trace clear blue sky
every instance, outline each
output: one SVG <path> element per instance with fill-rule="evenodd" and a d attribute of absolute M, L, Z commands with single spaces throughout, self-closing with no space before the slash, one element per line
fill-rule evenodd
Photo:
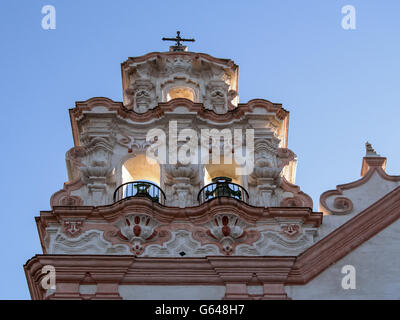
<path fill-rule="evenodd" d="M 175 35 L 176 30 L 181 30 L 183 36 L 197 38 L 190 51 L 205 52 L 217 57 L 233 59 L 240 67 L 239 94 L 241 103 L 257 97 L 281 103 L 290 111 L 289 146 L 299 157 L 296 183 L 313 198 L 317 210 L 320 193 L 336 186 L 359 178 L 365 140 L 369 140 L 380 154 L 388 157 L 388 173 L 400 174 L 399 124 L 400 26 L 400 1 L 356 0 L 340 0 L 200 1 L 93 1 L 38 0 L 15 1 L 7 0 L 0 3 L 0 102 L 1 110 L 0 125 L 2 182 L 0 186 L 1 204 L 1 222 L 0 244 L 1 262 L 0 299 L 28 299 L 29 295 L 22 265 L 41 249 L 34 219 L 41 210 L 49 210 L 49 197 L 66 182 L 65 153 L 73 144 L 68 113 L 74 102 L 97 96 L 105 96 L 118 101 L 122 100 L 120 65 L 128 56 L 137 56 L 153 51 L 166 51 L 168 46 L 160 37 Z M 56 30 L 45 31 L 41 27 L 41 8 L 48 3 L 56 7 Z M 356 7 L 356 30 L 343 30 L 341 26 L 341 8 L 348 3 Z"/>

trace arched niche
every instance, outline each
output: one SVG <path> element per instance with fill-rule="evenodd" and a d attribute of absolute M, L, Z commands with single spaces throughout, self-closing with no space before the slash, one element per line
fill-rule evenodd
<path fill-rule="evenodd" d="M 174 78 L 173 80 L 170 80 L 161 85 L 162 94 L 162 98 L 163 102 L 167 102 L 173 99 L 180 98 L 184 98 L 190 100 L 194 102 L 199 102 L 199 96 L 200 92 L 198 84 L 190 80 L 178 78 Z"/>
<path fill-rule="evenodd" d="M 128 182 L 140 180 L 144 180 L 152 182 L 160 186 L 160 167 L 158 163 L 152 163 L 148 161 L 145 154 L 140 154 L 125 161 L 122 166 L 122 184 Z"/>
<path fill-rule="evenodd" d="M 211 183 L 213 178 L 220 177 L 226 177 L 231 178 L 233 183 L 236 183 L 242 185 L 243 180 L 241 176 L 236 174 L 236 168 L 239 168 L 239 165 L 232 159 L 231 163 L 225 163 L 223 155 L 222 157 L 221 155 L 219 164 L 214 163 L 206 164 L 204 166 L 204 185 Z"/>
<path fill-rule="evenodd" d="M 195 93 L 193 89 L 188 87 L 174 87 L 170 88 L 167 94 L 167 101 L 178 98 L 184 98 L 190 100 L 194 102 L 195 100 Z"/>

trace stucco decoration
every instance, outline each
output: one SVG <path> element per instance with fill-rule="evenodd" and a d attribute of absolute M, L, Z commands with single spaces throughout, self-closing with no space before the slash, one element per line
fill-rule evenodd
<path fill-rule="evenodd" d="M 314 244 L 314 237 L 317 233 L 317 229 L 306 229 L 301 231 L 291 231 L 292 234 L 288 234 L 288 229 L 284 224 L 282 231 L 275 231 L 267 230 L 260 232 L 260 239 L 251 246 L 246 244 L 239 245 L 236 250 L 236 255 L 256 256 L 271 255 L 271 256 L 278 255 L 286 256 L 297 255 L 306 250 L 306 249 Z M 300 228 L 299 226 L 295 227 L 293 224 L 291 228 Z"/>
<path fill-rule="evenodd" d="M 46 242 L 48 243 L 47 252 L 49 254 L 108 254 L 112 255 L 119 254 L 132 254 L 128 245 L 120 244 L 113 245 L 112 243 L 104 239 L 103 231 L 93 229 L 82 232 L 78 237 L 71 237 L 64 234 L 60 228 L 48 228 Z"/>
<path fill-rule="evenodd" d="M 211 237 L 216 240 L 220 243 L 225 254 L 230 255 L 232 253 L 237 241 L 241 239 L 246 237 L 246 233 L 243 229 L 248 225 L 241 219 L 238 216 L 230 214 L 220 214 L 215 216 L 211 221 L 204 225 L 208 229 L 207 234 Z"/>
<path fill-rule="evenodd" d="M 223 81 L 217 81 L 213 80 L 208 83 L 206 87 L 206 93 L 204 99 L 204 104 L 205 108 L 213 111 L 218 114 L 223 114 L 227 112 L 230 101 L 229 100 L 229 86 Z"/>
<path fill-rule="evenodd" d="M 137 255 L 139 255 L 144 251 L 142 244 L 146 241 L 153 239 L 157 235 L 157 231 L 155 231 L 156 226 L 157 228 L 158 223 L 148 215 L 136 215 L 132 214 L 126 216 L 122 219 L 118 221 L 115 225 L 119 230 L 117 235 L 123 240 L 129 241 L 132 247 L 132 252 Z"/>
<path fill-rule="evenodd" d="M 166 198 L 167 205 L 180 207 L 193 206 L 197 204 L 197 194 L 200 189 L 200 165 L 183 164 L 179 162 L 177 164 L 173 165 L 168 164 L 163 166 L 165 174 L 164 186 L 167 199 Z"/>
<path fill-rule="evenodd" d="M 278 163 L 278 167 L 283 168 L 282 171 L 282 175 L 289 183 L 294 184 L 295 184 L 296 171 L 297 167 L 297 157 L 295 153 L 291 150 L 287 148 L 278 148 L 277 151 Z"/>
<path fill-rule="evenodd" d="M 71 181 L 79 178 L 80 176 L 80 172 L 81 172 L 80 168 L 85 166 L 85 165 L 82 161 L 83 159 L 86 155 L 86 150 L 84 147 L 80 146 L 76 146 L 67 151 L 65 158 L 66 160 L 67 169 L 69 181 Z"/>
<path fill-rule="evenodd" d="M 305 285 L 327 269 L 335 273 L 336 285 L 341 290 L 338 270 L 333 265 L 360 246 L 398 220 L 400 216 L 400 177 L 386 175 L 386 159 L 378 155 L 368 142 L 359 180 L 326 192 L 321 197 L 321 208 L 327 215 L 314 211 L 312 199 L 294 184 L 297 156 L 288 147 L 289 112 L 280 104 L 261 99 L 238 103 L 238 68 L 231 60 L 215 58 L 205 54 L 189 52 L 154 52 L 140 57 L 130 58 L 121 65 L 123 88 L 123 102 L 97 97 L 76 103 L 70 114 L 74 145 L 66 154 L 68 179 L 63 188 L 51 197 L 51 210 L 41 211 L 36 221 L 43 253 L 32 258 L 24 266 L 32 299 L 119 299 L 130 296 L 119 289 L 135 286 L 182 286 L 205 286 L 222 287 L 219 298 L 230 299 L 288 299 L 285 287 Z M 136 156 L 143 156 L 156 138 L 146 139 L 149 129 L 162 129 L 168 139 L 179 135 L 169 130 L 172 121 L 178 122 L 178 129 L 207 129 L 254 130 L 254 170 L 247 175 L 232 174 L 236 164 L 222 169 L 192 162 L 148 167 L 143 163 L 128 166 L 128 160 Z M 197 202 L 197 194 L 209 180 L 218 177 L 220 172 L 236 181 L 249 192 L 249 199 L 235 199 L 230 192 L 215 192 L 216 197 L 201 203 Z M 164 204 L 158 197 L 139 196 L 139 187 L 130 193 L 121 188 L 121 197 L 113 198 L 114 191 L 131 178 L 155 181 L 167 196 Z M 45 275 L 39 270 L 49 264 L 57 268 L 57 292 L 44 292 L 41 281 Z M 379 242 L 395 248 L 396 228 L 380 238 Z M 362 250 L 363 257 L 374 258 L 377 245 Z M 393 268 L 383 276 L 387 282 L 395 282 L 396 272 Z M 236 144 L 215 142 L 217 146 L 230 147 L 230 153 L 237 155 Z M 336 287 L 327 284 L 321 292 L 332 293 Z M 258 287 L 257 294 L 252 290 L 253 285 Z M 382 258 L 393 258 L 386 254 Z"/>
<path fill-rule="evenodd" d="M 313 202 L 310 196 L 305 193 L 301 191 L 300 187 L 290 183 L 283 176 L 282 179 L 281 187 L 286 193 L 290 193 L 292 195 L 290 196 L 285 198 L 281 201 L 280 206 L 286 206 L 291 207 L 295 206 L 300 207 L 306 207 L 313 208 Z"/>
<path fill-rule="evenodd" d="M 312 199 L 306 194 L 300 190 L 300 188 L 289 182 L 287 178 L 294 180 L 296 161 L 296 155 L 290 150 L 286 148 L 279 148 L 280 141 L 276 136 L 275 132 L 271 135 L 270 131 L 264 129 L 255 131 L 256 135 L 255 144 L 255 164 L 253 172 L 249 175 L 248 184 L 250 194 L 255 194 L 251 199 L 251 205 L 262 206 L 303 207 L 312 207 Z"/>
<path fill-rule="evenodd" d="M 82 228 L 83 222 L 82 220 L 65 220 L 63 224 L 63 233 L 66 234 L 71 237 L 75 237 L 79 236 L 82 232 Z"/>
<path fill-rule="evenodd" d="M 99 124 L 101 124 L 94 119 L 93 123 L 87 127 L 87 131 L 81 135 L 81 140 L 87 152 L 85 159 L 86 166 L 81 169 L 82 173 L 82 181 L 87 187 L 88 197 L 93 205 L 104 205 L 109 203 L 110 199 L 109 190 L 115 188 L 115 179 L 111 162 L 114 147 L 116 140 L 114 133 L 112 132 L 105 134 L 99 134 Z"/>
<path fill-rule="evenodd" d="M 201 242 L 194 240 L 190 231 L 182 229 L 172 232 L 172 236 L 170 240 L 162 244 L 154 244 L 147 246 L 142 256 L 159 257 L 198 257 L 212 255 L 220 255 L 219 249 L 217 245 L 210 244 L 202 245 Z"/>
<path fill-rule="evenodd" d="M 77 196 L 71 194 L 73 191 L 78 190 L 84 185 L 80 177 L 77 177 L 76 179 L 70 182 L 68 182 L 64 183 L 64 187 L 60 190 L 53 194 L 50 199 L 50 205 L 51 207 L 58 206 L 78 206 L 83 204 L 83 201 L 81 197 Z"/>
<path fill-rule="evenodd" d="M 122 70 L 124 97 L 124 104 L 128 109 L 132 109 L 137 112 L 142 113 L 154 108 L 160 101 L 167 102 L 169 98 L 169 93 L 172 88 L 187 88 L 191 90 L 194 102 L 203 102 L 205 107 L 217 113 L 223 114 L 237 106 L 237 70 L 237 66 L 230 60 L 213 58 L 205 54 L 201 54 L 188 52 L 167 52 L 162 54 L 157 53 L 153 53 L 140 57 L 134 58 L 130 58 L 122 64 Z"/>
<path fill-rule="evenodd" d="M 376 201 L 395 188 L 400 185 L 400 176 L 390 176 L 385 172 L 386 162 L 386 158 L 379 156 L 373 148 L 371 144 L 366 142 L 366 154 L 362 162 L 361 179 L 347 184 L 338 185 L 335 190 L 330 190 L 323 193 L 320 198 L 320 210 L 326 214 L 339 215 L 346 215 L 358 213 Z"/>
<path fill-rule="evenodd" d="M 277 201 L 276 196 L 278 193 L 274 192 L 280 186 L 281 180 L 280 174 L 282 169 L 277 166 L 277 151 L 279 140 L 272 136 L 269 138 L 256 138 L 254 144 L 254 157 L 255 159 L 253 172 L 249 175 L 249 188 L 250 192 L 255 192 L 255 195 L 253 199 L 253 204 L 259 206 L 275 206 Z"/>
<path fill-rule="evenodd" d="M 127 97 L 130 97 L 130 100 L 127 101 L 127 107 L 138 113 L 144 113 L 153 108 L 157 105 L 158 98 L 156 97 L 154 85 L 150 80 L 146 79 L 138 79 L 133 82 L 131 86 L 125 90 Z"/>

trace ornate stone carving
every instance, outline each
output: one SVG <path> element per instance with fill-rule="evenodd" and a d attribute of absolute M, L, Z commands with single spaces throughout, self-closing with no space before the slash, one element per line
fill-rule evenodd
<path fill-rule="evenodd" d="M 82 233 L 82 229 L 83 221 L 75 221 L 72 220 L 68 221 L 64 221 L 63 226 L 63 232 L 69 236 L 71 237 L 75 237 L 81 234 Z"/>
<path fill-rule="evenodd" d="M 217 80 L 213 80 L 208 83 L 206 87 L 206 94 L 204 100 L 204 106 L 205 108 L 213 111 L 218 114 L 225 114 L 228 110 L 228 96 L 229 86 L 223 81 Z"/>
<path fill-rule="evenodd" d="M 115 136 L 112 130 L 107 127 L 101 130 L 97 129 L 99 125 L 105 125 L 102 123 L 93 122 L 86 132 L 82 134 L 82 142 L 86 150 L 86 155 L 85 160 L 86 166 L 81 168 L 82 178 L 83 183 L 87 185 L 87 189 L 93 205 L 103 205 L 109 203 L 108 192 L 108 188 L 114 189 L 115 185 L 115 178 L 113 170 L 111 166 L 111 158 L 116 140 Z M 103 134 L 102 130 L 106 130 L 107 134 Z"/>
<path fill-rule="evenodd" d="M 283 224 L 281 227 L 281 232 L 290 237 L 293 237 L 300 233 L 300 226 L 297 224 Z"/>
<path fill-rule="evenodd" d="M 153 108 L 157 105 L 158 99 L 156 98 L 155 89 L 153 84 L 150 80 L 146 79 L 137 79 L 126 91 L 126 95 L 129 99 L 127 103 L 127 108 L 132 108 L 135 112 L 140 113 L 144 113 Z"/>
<path fill-rule="evenodd" d="M 352 201 L 348 198 L 344 197 L 336 197 L 333 204 L 335 208 L 339 210 L 342 214 L 349 213 L 353 209 L 353 205 Z M 338 210 L 335 214 L 339 214 Z"/>
<path fill-rule="evenodd" d="M 300 207 L 306 207 L 313 208 L 313 202 L 310 196 L 309 196 L 305 193 L 301 191 L 300 187 L 297 186 L 288 182 L 284 177 L 282 177 L 281 186 L 281 188 L 284 192 L 284 194 L 291 193 L 291 195 L 281 200 L 280 205 L 280 206 L 295 207 L 293 206 Z"/>
<path fill-rule="evenodd" d="M 178 56 L 176 57 L 168 58 L 166 59 L 165 68 L 165 72 L 168 74 L 185 73 L 190 74 L 192 67 L 191 59 L 187 58 L 185 58 L 182 56 Z"/>
<path fill-rule="evenodd" d="M 120 230 L 116 234 L 122 239 L 130 242 L 132 246 L 131 251 L 137 255 L 140 255 L 143 251 L 143 242 L 150 240 L 157 235 L 157 231 L 154 230 L 158 225 L 157 221 L 153 219 L 147 215 L 132 215 L 134 214 L 126 216 L 114 225 Z"/>
<path fill-rule="evenodd" d="M 67 196 L 63 197 L 60 199 L 58 204 L 64 206 L 79 206 L 83 205 L 83 202 L 81 198 L 77 196 L 65 195 Z"/>
<path fill-rule="evenodd" d="M 94 229 L 85 231 L 73 237 L 71 237 L 68 233 L 60 232 L 62 230 L 56 229 L 48 228 L 46 238 L 46 250 L 48 254 L 105 254 L 112 255 L 131 254 L 127 245 L 123 244 L 117 244 L 113 245 L 110 241 L 104 240 L 103 231 Z"/>
<path fill-rule="evenodd" d="M 301 228 L 294 227 L 294 223 L 292 227 L 288 227 L 293 224 L 286 225 L 282 225 L 282 229 L 279 231 L 265 230 L 260 232 L 260 238 L 253 245 L 245 244 L 241 244 L 237 246 L 235 255 L 254 256 L 278 255 L 282 256 L 291 255 L 297 255 L 299 254 L 314 244 L 314 238 L 317 232 L 316 229 L 312 228 L 301 231 Z"/>
<path fill-rule="evenodd" d="M 228 255 L 232 254 L 235 242 L 246 235 L 244 229 L 247 224 L 237 216 L 232 214 L 220 214 L 215 216 L 212 220 L 205 225 L 205 226 L 209 228 L 207 232 L 208 235 L 218 241 L 222 246 L 223 251 Z"/>
<path fill-rule="evenodd" d="M 82 160 L 86 155 L 86 150 L 84 147 L 80 146 L 76 146 L 67 151 L 66 155 L 66 159 L 67 169 L 69 181 L 73 180 L 79 177 L 80 175 L 80 168 L 86 165 L 82 162 Z"/>
<path fill-rule="evenodd" d="M 183 53 L 175 53 L 168 54 L 149 55 L 146 59 L 135 59 L 131 58 L 123 64 L 122 69 L 124 77 L 123 90 L 124 88 L 124 105 L 129 109 L 131 108 L 137 112 L 142 113 L 154 108 L 161 100 L 166 103 L 169 89 L 176 87 L 187 88 L 193 90 L 195 102 L 204 103 L 205 108 L 213 111 L 219 114 L 224 114 L 229 110 L 236 108 L 237 104 L 237 66 L 229 60 L 215 59 L 203 54 Z"/>
<path fill-rule="evenodd" d="M 279 148 L 277 149 L 278 163 L 278 167 L 284 167 L 288 165 L 291 161 L 295 161 L 297 157 L 295 153 L 291 150 L 287 148 Z"/>
<path fill-rule="evenodd" d="M 105 196 L 107 192 L 107 184 L 113 182 L 112 169 L 108 162 L 104 161 L 92 160 L 89 166 L 82 168 L 82 180 L 87 186 L 89 190 L 92 195 L 93 204 L 98 205 L 102 204 L 106 204 L 106 200 Z"/>
<path fill-rule="evenodd" d="M 293 197 L 289 197 L 285 198 L 280 202 L 280 206 L 283 207 L 299 207 L 303 206 L 303 200 L 299 197 L 295 196 Z"/>
<path fill-rule="evenodd" d="M 234 90 L 229 90 L 228 93 L 228 110 L 232 110 L 236 108 L 237 107 L 237 103 L 236 99 L 238 96 L 238 92 Z"/>
<path fill-rule="evenodd" d="M 181 229 L 171 232 L 171 239 L 162 244 L 152 244 L 146 247 L 144 252 L 142 256 L 159 257 L 200 257 L 209 256 L 220 255 L 220 252 L 218 246 L 214 244 L 203 244 L 199 241 L 194 239 L 191 231 Z"/>
<path fill-rule="evenodd" d="M 255 205 L 264 206 L 269 206 L 274 205 L 273 197 L 275 196 L 275 191 L 281 184 L 281 175 L 282 168 L 279 168 L 277 164 L 277 143 L 270 139 L 257 138 L 255 141 L 255 156 L 254 169 L 252 173 L 249 177 L 249 184 L 256 193 L 254 200 Z"/>
<path fill-rule="evenodd" d="M 199 173 L 200 168 L 199 165 L 185 165 L 178 162 L 177 164 L 173 165 L 164 165 L 165 175 L 165 191 L 167 195 L 167 201 L 168 205 L 174 206 L 178 206 L 182 208 L 188 206 L 193 206 L 197 201 L 197 193 L 200 188 Z"/>
<path fill-rule="evenodd" d="M 83 205 L 83 201 L 81 197 L 77 196 L 73 196 L 72 197 L 71 192 L 78 190 L 84 185 L 80 177 L 79 177 L 74 180 L 69 182 L 64 183 L 64 187 L 60 190 L 53 194 L 50 199 L 50 203 L 51 207 L 56 206 L 66 206 Z"/>

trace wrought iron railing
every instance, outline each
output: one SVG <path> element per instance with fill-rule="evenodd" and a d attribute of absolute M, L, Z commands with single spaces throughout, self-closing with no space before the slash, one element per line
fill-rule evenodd
<path fill-rule="evenodd" d="M 231 178 L 220 177 L 222 178 L 214 178 L 212 183 L 208 184 L 201 189 L 198 195 L 198 200 L 200 204 L 215 198 L 222 197 L 229 197 L 234 198 L 241 201 L 248 202 L 249 196 L 247 190 L 241 186 L 235 183 L 231 182 Z"/>
<path fill-rule="evenodd" d="M 134 181 L 132 182 L 125 183 L 121 185 L 115 190 L 113 198 L 115 203 L 116 202 L 126 198 L 135 197 L 148 197 L 153 201 L 165 205 L 165 194 L 161 188 L 155 184 L 147 181 Z"/>

